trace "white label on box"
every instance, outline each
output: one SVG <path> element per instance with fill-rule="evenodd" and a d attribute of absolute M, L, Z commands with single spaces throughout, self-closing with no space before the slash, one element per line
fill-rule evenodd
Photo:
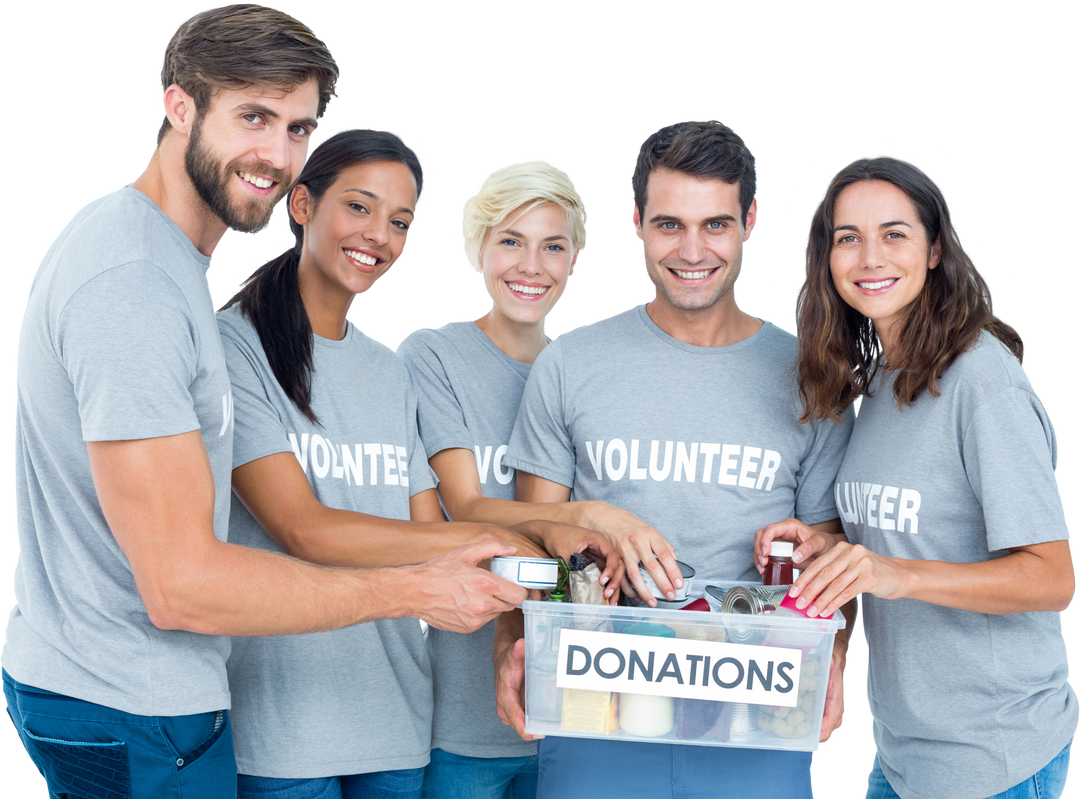
<path fill-rule="evenodd" d="M 795 649 L 567 629 L 561 629 L 556 687 L 793 707 L 797 704 L 802 651 Z"/>

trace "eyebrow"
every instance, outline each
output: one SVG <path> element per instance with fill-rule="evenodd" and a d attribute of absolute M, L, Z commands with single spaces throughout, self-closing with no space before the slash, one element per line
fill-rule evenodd
<path fill-rule="evenodd" d="M 258 103 L 245 103 L 238 106 L 235 110 L 246 113 L 256 113 L 274 119 L 279 119 L 280 115 L 278 113 L 266 106 Z M 318 122 L 311 118 L 303 118 L 292 121 L 290 125 L 302 125 L 312 130 L 318 128 Z"/>
<path fill-rule="evenodd" d="M 878 229 L 883 229 L 895 226 L 905 226 L 910 228 L 913 226 L 903 220 L 893 220 L 880 225 Z M 859 230 L 857 225 L 847 224 L 849 225 L 838 225 L 833 228 L 834 232 L 844 230 L 848 230 L 858 232 Z"/>
<path fill-rule="evenodd" d="M 498 231 L 497 235 L 508 235 L 516 238 L 527 239 L 527 236 L 515 230 L 509 228 Z M 557 234 L 542 239 L 541 241 L 556 241 L 561 240 L 568 241 L 568 239 L 565 235 Z"/>
<path fill-rule="evenodd" d="M 668 222 L 682 223 L 682 219 L 674 216 L 659 214 L 650 218 L 649 223 L 652 224 Z M 713 222 L 737 222 L 736 216 L 724 214 L 711 217 L 703 220 L 702 224 L 709 224 Z"/>
<path fill-rule="evenodd" d="M 357 188 L 347 188 L 341 193 L 355 192 L 371 198 L 377 202 L 382 201 L 380 197 L 371 191 Z M 414 210 L 405 206 L 397 208 L 397 213 L 406 213 L 411 216 L 415 216 Z"/>

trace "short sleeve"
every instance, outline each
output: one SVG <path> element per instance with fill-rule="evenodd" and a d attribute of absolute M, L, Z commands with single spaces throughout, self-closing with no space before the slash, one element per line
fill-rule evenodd
<path fill-rule="evenodd" d="M 517 470 L 540 477 L 570 488 L 574 486 L 576 470 L 576 458 L 572 440 L 568 429 L 564 396 L 563 364 L 560 346 L 558 342 L 543 350 L 533 366 L 523 394 L 517 418 L 503 462 Z"/>
<path fill-rule="evenodd" d="M 997 551 L 1013 547 L 1067 539 L 1068 533 L 1054 471 L 1056 460 L 1056 440 L 1052 425 L 1040 401 L 1030 392 L 1018 387 L 1010 387 L 996 394 L 980 405 L 963 435 L 962 456 L 969 484 L 982 506 L 989 551 Z"/>
<path fill-rule="evenodd" d="M 840 423 L 827 419 L 809 423 L 814 427 L 813 443 L 810 452 L 800 465 L 796 478 L 795 517 L 807 524 L 815 524 L 838 518 L 840 514 L 836 506 L 834 491 L 836 479 L 843 461 L 854 424 L 854 408 L 849 406 Z"/>
<path fill-rule="evenodd" d="M 405 376 L 408 383 L 406 402 L 406 428 L 409 445 L 409 452 L 407 456 L 409 479 L 409 494 L 410 498 L 426 490 L 434 488 L 436 484 L 432 471 L 429 466 L 423 443 L 419 431 L 417 420 L 417 412 L 418 402 L 416 389 L 407 372 Z"/>
<path fill-rule="evenodd" d="M 429 457 L 449 448 L 472 449 L 472 438 L 467 427 L 464 413 L 440 356 L 425 340 L 415 334 L 404 341 L 399 348 L 398 352 L 410 374 L 416 391 L 418 428 L 424 449 Z"/>
<path fill-rule="evenodd" d="M 93 278 L 75 292 L 58 315 L 54 335 L 56 349 L 74 387 L 84 441 L 126 440 L 169 436 L 200 429 L 190 388 L 197 374 L 199 344 L 192 314 L 181 289 L 157 266 L 142 261 L 113 268 Z"/>
<path fill-rule="evenodd" d="M 266 371 L 265 360 L 260 349 L 257 353 L 247 341 L 239 339 L 219 321 L 225 358 L 232 388 L 234 420 L 233 468 L 237 468 L 255 460 L 275 454 L 292 451 L 284 422 L 270 397 L 267 381 L 272 380 L 277 390 L 276 376 Z"/>

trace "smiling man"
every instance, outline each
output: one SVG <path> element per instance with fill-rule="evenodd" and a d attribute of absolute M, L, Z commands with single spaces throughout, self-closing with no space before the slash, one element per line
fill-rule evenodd
<path fill-rule="evenodd" d="M 478 560 L 515 551 L 491 541 L 459 549 L 426 564 L 391 570 L 322 569 L 276 554 L 226 544 L 231 491 L 233 398 L 206 277 L 211 254 L 228 227 L 251 232 L 264 227 L 305 160 L 310 134 L 333 92 L 338 70 L 325 45 L 295 19 L 272 9 L 240 4 L 204 12 L 182 25 L 168 46 L 162 77 L 166 115 L 151 162 L 134 184 L 88 205 L 71 221 L 44 258 L 31 290 L 20 339 L 18 364 L 17 487 L 20 557 L 15 580 L 17 606 L 11 614 L 3 653 L 4 687 L 10 715 L 53 796 L 234 798 L 237 790 L 225 666 L 230 636 L 315 632 L 381 618 L 419 615 L 448 630 L 472 631 L 524 598 L 525 591 L 474 567 Z"/>
<path fill-rule="evenodd" d="M 743 248 L 757 221 L 754 159 L 739 136 L 718 122 L 688 122 L 661 129 L 642 145 L 633 179 L 635 228 L 643 242 L 646 268 L 657 290 L 653 301 L 610 319 L 563 335 L 543 351 L 533 366 L 504 462 L 517 470 L 517 500 L 532 502 L 601 500 L 623 507 L 655 527 L 675 548 L 677 556 L 705 578 L 759 582 L 753 554 L 754 532 L 769 522 L 792 517 L 835 531 L 840 530 L 831 489 L 850 433 L 850 423 L 799 424 L 792 370 L 798 348 L 794 337 L 740 310 L 735 299 L 735 285 L 742 266 Z M 811 796 L 809 753 L 548 737 L 540 743 L 540 796 L 744 797 L 802 799 Z M 506 614 L 498 623 L 496 646 L 500 716 L 521 733 L 524 721 L 519 692 L 522 669 L 519 614 Z M 838 633 L 822 738 L 840 723 L 846 633 Z"/>

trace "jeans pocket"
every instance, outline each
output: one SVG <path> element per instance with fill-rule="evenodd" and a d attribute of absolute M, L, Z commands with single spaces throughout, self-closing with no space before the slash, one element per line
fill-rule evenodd
<path fill-rule="evenodd" d="M 215 714 L 215 721 L 208 737 L 193 750 L 177 759 L 177 777 L 181 797 L 191 797 L 199 799 L 235 799 L 237 792 L 237 772 L 230 720 L 227 711 L 219 711 L 220 715 Z"/>
<path fill-rule="evenodd" d="M 51 792 L 95 799 L 131 799 L 132 792 L 127 747 L 125 742 L 78 742 L 39 737 L 24 726 L 24 741 L 31 757 L 45 777 Z"/>

